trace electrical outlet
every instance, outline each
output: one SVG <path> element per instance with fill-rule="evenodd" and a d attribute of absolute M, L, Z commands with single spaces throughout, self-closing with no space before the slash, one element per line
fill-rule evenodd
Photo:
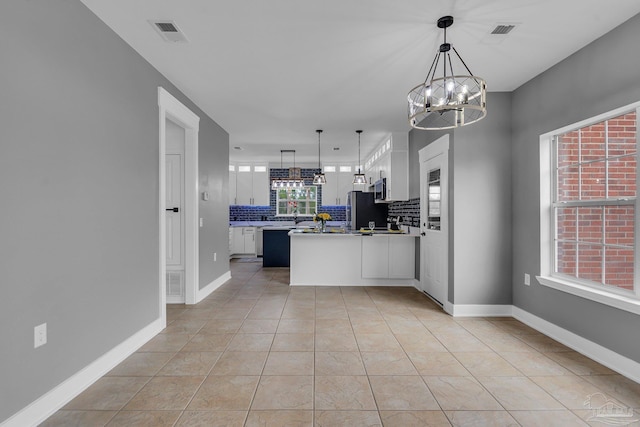
<path fill-rule="evenodd" d="M 34 328 L 34 348 L 37 348 L 47 343 L 47 325 L 48 324 L 44 323 L 35 327 Z"/>
<path fill-rule="evenodd" d="M 524 284 L 528 286 L 530 286 L 530 275 L 526 273 L 524 275 Z"/>
<path fill-rule="evenodd" d="M 215 263 L 217 260 L 217 253 L 214 253 L 213 260 Z"/>

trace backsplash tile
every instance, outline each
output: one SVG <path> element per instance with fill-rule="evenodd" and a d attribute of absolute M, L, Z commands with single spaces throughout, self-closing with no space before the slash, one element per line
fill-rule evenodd
<path fill-rule="evenodd" d="M 229 205 L 229 221 L 291 221 L 291 217 L 276 217 L 276 192 L 270 189 L 270 206 L 238 205 Z M 346 208 L 343 206 L 322 206 L 322 186 L 319 186 L 318 196 L 319 212 L 326 212 L 330 214 L 334 221 L 342 222 L 346 221 Z M 301 168 L 301 176 L 304 180 L 306 185 L 312 185 L 313 177 L 315 173 L 320 169 L 310 168 Z M 287 178 L 289 175 L 289 168 L 270 168 L 270 180 L 276 178 Z M 300 217 L 306 219 L 307 217 Z"/>
<path fill-rule="evenodd" d="M 407 201 L 394 202 L 389 204 L 388 213 L 391 216 L 403 216 L 404 225 L 408 225 L 412 227 L 420 227 L 420 198 L 415 198 Z"/>

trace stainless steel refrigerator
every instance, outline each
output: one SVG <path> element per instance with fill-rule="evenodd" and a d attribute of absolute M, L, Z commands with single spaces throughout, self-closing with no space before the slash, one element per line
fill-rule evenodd
<path fill-rule="evenodd" d="M 352 191 L 347 194 L 347 209 L 346 213 L 347 221 L 347 226 L 353 230 L 358 230 L 362 228 L 368 229 L 368 225 L 369 221 L 375 221 L 375 225 L 378 229 L 387 227 L 387 223 L 388 205 L 383 203 L 375 203 L 373 192 Z"/>

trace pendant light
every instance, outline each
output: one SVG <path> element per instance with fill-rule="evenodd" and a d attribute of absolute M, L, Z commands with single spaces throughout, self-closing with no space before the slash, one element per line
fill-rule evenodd
<path fill-rule="evenodd" d="M 304 181 L 301 177 L 301 173 L 300 168 L 295 167 L 295 150 L 280 150 L 281 154 L 281 170 L 282 168 L 282 161 L 283 153 L 293 153 L 293 164 L 294 166 L 289 168 L 289 174 L 288 178 L 277 178 L 272 180 L 271 185 L 271 190 L 276 190 L 290 188 L 304 188 Z"/>
<path fill-rule="evenodd" d="M 365 184 L 367 183 L 366 179 L 365 174 L 361 173 L 360 151 L 361 143 L 361 139 L 360 141 L 362 130 L 355 130 L 358 135 L 358 173 L 354 174 L 353 184 L 356 185 Z"/>
<path fill-rule="evenodd" d="M 408 117 L 409 123 L 413 128 L 425 130 L 434 130 L 454 128 L 474 123 L 480 120 L 486 116 L 486 82 L 481 78 L 473 75 L 453 45 L 447 42 L 446 35 L 446 29 L 453 24 L 454 20 L 453 16 L 443 16 L 437 22 L 437 26 L 444 30 L 444 41 L 439 48 L 423 83 L 411 89 L 408 95 Z M 463 71 L 454 72 L 452 59 L 456 58 L 460 69 L 460 62 L 468 74 Z M 435 76 L 440 62 L 442 63 L 442 77 Z M 452 49 L 456 56 L 450 54 Z"/>
<path fill-rule="evenodd" d="M 324 173 L 322 172 L 320 160 L 320 136 L 323 131 L 324 130 L 319 129 L 315 131 L 318 133 L 318 172 L 314 174 L 313 183 L 315 185 L 322 185 L 326 184 L 326 178 Z"/>

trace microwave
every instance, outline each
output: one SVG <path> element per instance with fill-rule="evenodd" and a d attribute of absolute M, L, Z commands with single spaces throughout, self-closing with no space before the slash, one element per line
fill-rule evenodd
<path fill-rule="evenodd" d="M 375 182 L 374 187 L 374 196 L 375 202 L 382 202 L 386 201 L 387 196 L 386 191 L 386 178 L 382 178 Z"/>

